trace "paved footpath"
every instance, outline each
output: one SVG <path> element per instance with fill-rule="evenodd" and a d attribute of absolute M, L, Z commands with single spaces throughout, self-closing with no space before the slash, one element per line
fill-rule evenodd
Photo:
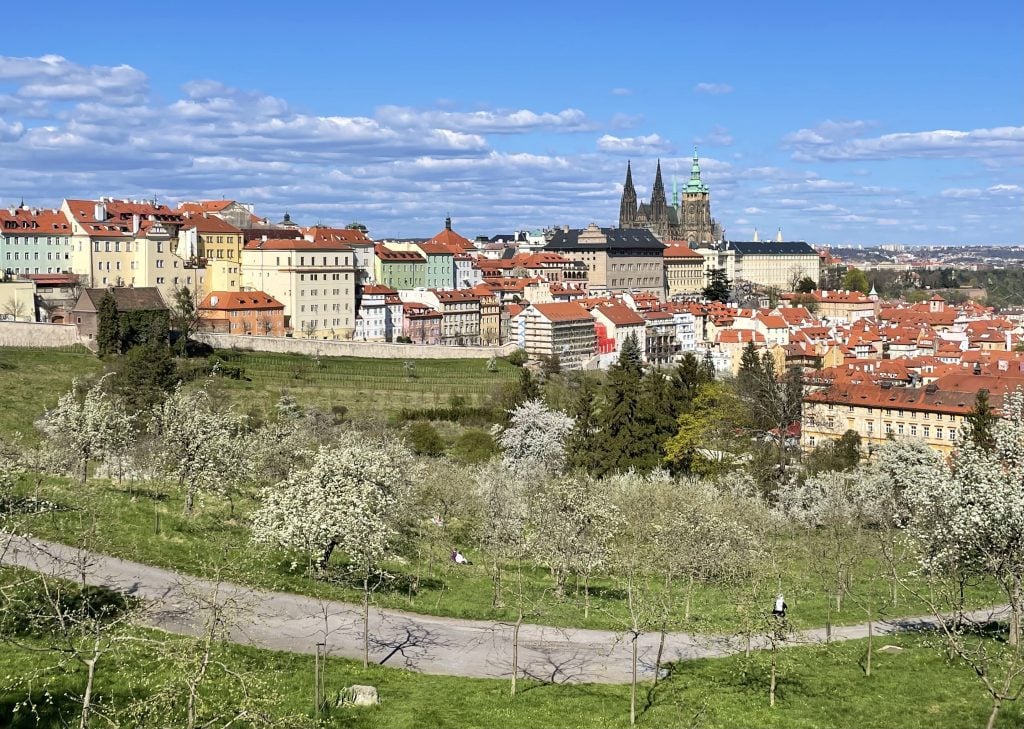
<path fill-rule="evenodd" d="M 46 540 L 15 538 L 0 555 L 2 562 L 61 577 L 105 586 L 145 599 L 151 607 L 147 623 L 173 633 L 194 634 L 202 628 L 203 612 L 189 595 L 217 593 L 219 601 L 231 601 L 236 616 L 231 641 L 267 649 L 313 654 L 317 643 L 325 643 L 330 655 L 358 659 L 362 658 L 362 621 L 361 606 L 288 593 L 268 592 L 229 583 L 213 583 L 152 566 L 88 552 Z M 438 617 L 370 607 L 370 659 L 377 663 L 433 674 L 489 678 L 511 677 L 511 624 Z M 626 683 L 630 681 L 630 638 L 610 631 L 557 628 L 524 623 L 520 630 L 518 659 L 521 675 L 549 682 Z M 734 637 L 672 633 L 666 639 L 663 662 L 724 656 L 743 651 L 745 645 Z M 643 634 L 638 640 L 641 679 L 652 678 L 659 639 L 658 634 Z M 876 636 L 933 625 L 935 618 L 923 617 L 880 621 L 873 626 Z M 867 625 L 833 627 L 832 640 L 867 638 Z M 787 644 L 798 645 L 825 641 L 824 628 L 796 633 Z M 977 611 L 966 617 L 983 621 L 1006 611 L 998 608 Z"/>

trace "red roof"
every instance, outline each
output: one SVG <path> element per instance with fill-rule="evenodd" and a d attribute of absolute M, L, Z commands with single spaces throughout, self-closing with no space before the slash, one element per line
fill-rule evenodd
<path fill-rule="evenodd" d="M 532 307 L 549 321 L 556 322 L 592 321 L 592 317 L 588 311 L 581 304 L 574 302 L 557 302 L 553 303 L 537 304 Z"/>
<path fill-rule="evenodd" d="M 382 261 L 394 262 L 417 263 L 425 263 L 426 259 L 422 254 L 412 251 L 400 251 L 391 249 L 381 244 L 374 245 L 375 256 Z"/>
<path fill-rule="evenodd" d="M 623 326 L 644 325 L 644 320 L 641 316 L 624 304 L 619 302 L 607 302 L 594 307 L 593 311 L 599 312 L 616 326 Z"/>
<path fill-rule="evenodd" d="M 208 201 L 184 202 L 178 205 L 178 211 L 182 213 L 187 213 L 200 214 L 204 212 L 221 212 L 235 202 L 231 200 L 212 200 Z"/>
<path fill-rule="evenodd" d="M 50 235 L 67 236 L 71 234 L 70 224 L 64 213 L 58 210 L 42 209 L 31 208 L 23 206 L 15 209 L 13 213 L 7 208 L 0 208 L 0 235 L 9 236 L 31 235 L 35 236 Z"/>
<path fill-rule="evenodd" d="M 314 226 L 302 229 L 304 236 L 313 238 L 314 242 L 337 243 L 368 243 L 373 242 L 361 230 L 346 228 L 334 228 L 323 226 Z"/>
<path fill-rule="evenodd" d="M 476 248 L 473 243 L 449 228 L 445 228 L 431 239 L 429 242 L 436 243 L 449 247 L 454 247 L 464 251 Z"/>
<path fill-rule="evenodd" d="M 348 245 L 342 244 L 319 243 L 300 239 L 276 239 L 254 239 L 247 242 L 244 247 L 247 250 L 278 250 L 285 251 L 318 252 L 322 251 L 327 252 L 347 252 L 352 250 Z"/>
<path fill-rule="evenodd" d="M 186 229 L 194 227 L 198 232 L 204 233 L 241 234 L 240 230 L 215 215 L 210 215 L 198 214 L 186 218 L 183 227 Z"/>
<path fill-rule="evenodd" d="M 250 310 L 284 310 L 284 305 L 268 294 L 261 291 L 212 291 L 206 296 L 198 307 L 198 310 L 225 311 Z"/>
<path fill-rule="evenodd" d="M 669 245 L 665 250 L 663 254 L 665 258 L 703 260 L 703 256 L 685 244 Z"/>

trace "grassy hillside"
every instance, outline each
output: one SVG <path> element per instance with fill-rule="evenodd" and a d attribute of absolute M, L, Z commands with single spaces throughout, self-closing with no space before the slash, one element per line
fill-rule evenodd
<path fill-rule="evenodd" d="M 656 690 L 643 683 L 638 690 L 638 726 L 659 727 L 873 727 L 877 729 L 936 729 L 984 726 L 990 709 L 979 682 L 963 666 L 947 663 L 939 650 L 914 636 L 886 638 L 884 642 L 904 647 L 900 654 L 876 653 L 870 678 L 860 668 L 866 645 L 862 640 L 824 648 L 790 648 L 781 653 L 777 706 L 768 708 L 766 655 L 695 661 L 680 665 Z M 629 686 L 547 684 L 522 680 L 519 695 L 510 697 L 507 681 L 430 676 L 376 666 L 366 670 L 352 660 L 328 659 L 323 684 L 330 697 L 352 683 L 377 686 L 382 704 L 371 708 L 331 709 L 317 726 L 363 728 L 474 727 L 628 727 Z M 46 645 L 38 641 L 20 641 L 0 649 L 0 699 L 0 725 L 21 729 L 77 725 L 75 700 L 84 686 L 85 668 L 72 660 L 60 671 L 45 670 L 56 661 L 53 652 L 31 650 Z M 266 702 L 268 713 L 291 726 L 304 726 L 312 714 L 313 656 L 278 653 L 237 646 L 218 646 L 214 657 L 251 682 L 260 681 L 256 699 Z M 98 664 L 98 702 L 115 715 L 148 702 L 148 697 L 177 678 L 166 657 L 186 640 L 143 631 L 138 637 L 152 640 L 125 644 Z M 220 670 L 212 670 L 201 690 L 204 716 L 214 716 L 240 700 L 236 683 Z M 120 726 L 183 726 L 183 688 L 177 686 L 180 702 L 172 703 L 156 724 L 128 721 Z M 998 727 L 1021 726 L 1021 707 L 1009 704 L 999 718 Z M 8 687 L 33 675 L 39 676 L 27 686 Z M 14 707 L 30 693 L 34 706 Z"/>
<path fill-rule="evenodd" d="M 10 434 L 18 430 L 29 435 L 33 430 L 33 423 L 45 410 L 54 406 L 61 395 L 68 390 L 75 378 L 91 375 L 100 371 L 104 364 L 85 348 L 76 348 L 68 350 L 0 348 L 0 434 Z"/>
<path fill-rule="evenodd" d="M 489 371 L 487 360 L 454 359 L 448 360 L 420 360 L 341 358 L 315 358 L 297 355 L 220 351 L 220 355 L 243 368 L 245 380 L 224 380 L 225 392 L 236 403 L 270 409 L 285 389 L 302 404 L 329 410 L 332 406 L 344 406 L 350 415 L 358 417 L 391 413 L 406 407 L 417 408 L 445 404 L 452 395 L 462 396 L 471 404 L 483 404 L 506 383 L 515 381 L 519 370 L 503 360 L 495 360 L 496 371 Z"/>

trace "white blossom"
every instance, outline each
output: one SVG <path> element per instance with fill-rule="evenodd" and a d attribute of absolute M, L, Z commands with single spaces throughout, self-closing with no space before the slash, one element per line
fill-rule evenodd
<path fill-rule="evenodd" d="M 522 404 L 510 412 L 510 424 L 498 437 L 503 450 L 503 461 L 507 467 L 522 473 L 539 474 L 560 472 L 566 463 L 565 442 L 574 425 L 573 418 L 549 408 L 539 398 Z"/>

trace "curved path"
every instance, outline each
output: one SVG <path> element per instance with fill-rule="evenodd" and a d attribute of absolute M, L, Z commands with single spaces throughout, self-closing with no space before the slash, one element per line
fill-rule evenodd
<path fill-rule="evenodd" d="M 0 561 L 59 577 L 101 585 L 145 599 L 150 606 L 147 623 L 173 633 L 195 634 L 203 628 L 204 608 L 216 589 L 217 603 L 229 605 L 232 614 L 230 639 L 235 642 L 262 648 L 313 654 L 318 643 L 325 643 L 329 654 L 360 660 L 362 656 L 362 618 L 360 606 L 287 593 L 268 592 L 229 583 L 197 579 L 152 566 L 88 552 L 46 540 L 13 538 L 0 553 Z M 370 657 L 376 663 L 434 674 L 489 678 L 511 677 L 511 624 L 428 616 L 370 607 Z M 610 631 L 557 628 L 526 624 L 520 628 L 518 662 L 521 675 L 549 682 L 629 683 L 630 679 L 630 638 Z M 663 658 L 666 662 L 698 658 L 726 656 L 744 650 L 743 643 L 732 637 L 672 633 L 667 636 Z M 643 634 L 638 640 L 641 679 L 652 678 L 659 639 L 658 634 Z M 934 625 L 934 617 L 920 617 L 877 622 L 873 628 L 877 635 Z M 867 638 L 867 624 L 832 628 L 832 640 Z M 797 633 L 787 644 L 805 644 L 825 641 L 824 628 Z M 966 615 L 970 620 L 986 620 L 999 615 L 1004 609 L 987 609 Z"/>

